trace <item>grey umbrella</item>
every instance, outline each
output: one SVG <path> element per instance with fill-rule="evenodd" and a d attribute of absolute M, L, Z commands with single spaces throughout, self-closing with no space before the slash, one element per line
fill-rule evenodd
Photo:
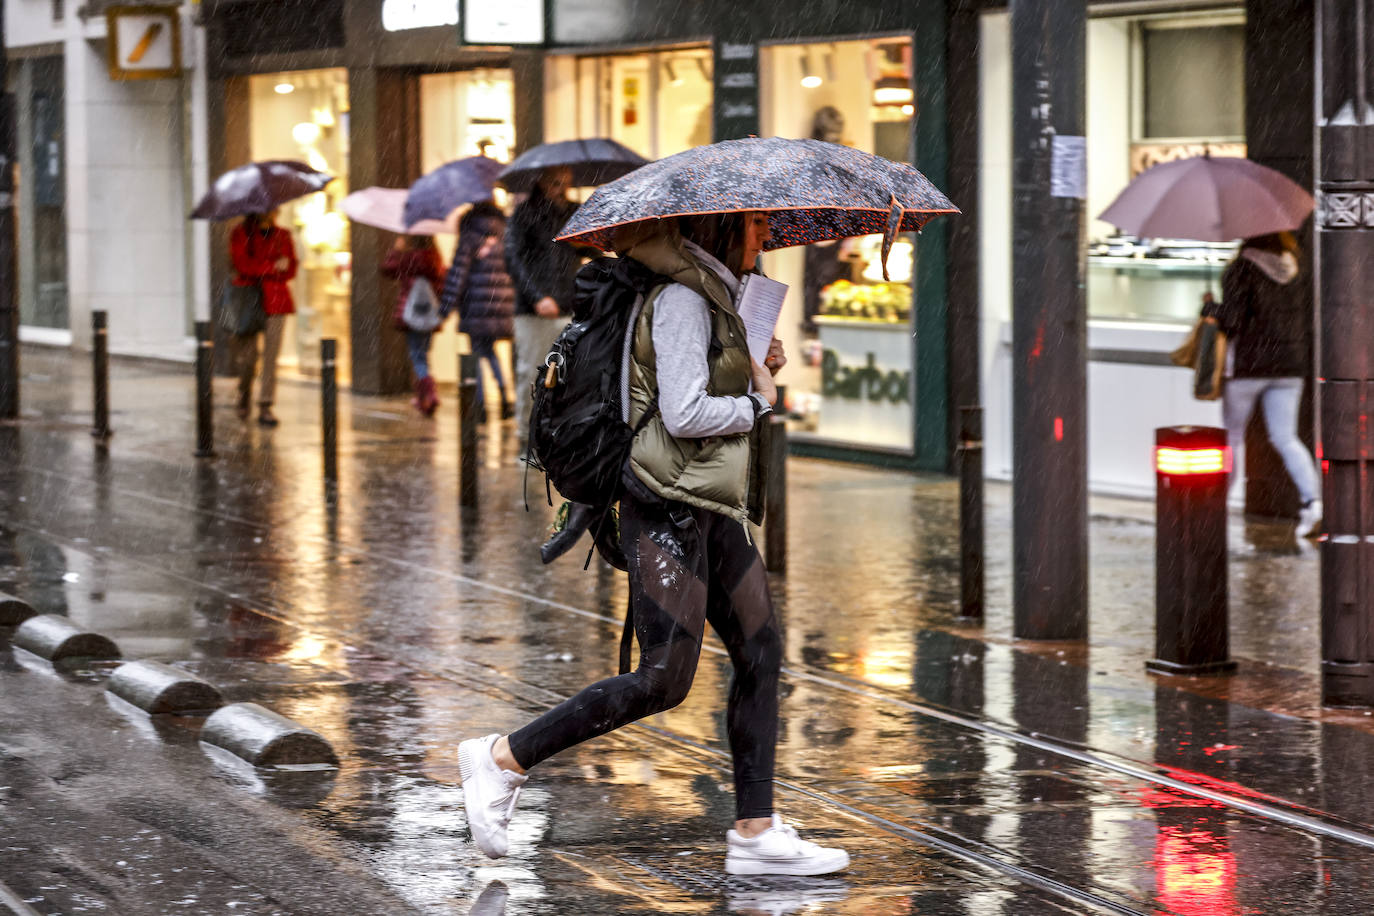
<path fill-rule="evenodd" d="M 546 169 L 566 167 L 572 170 L 572 184 L 579 187 L 599 185 L 619 178 L 646 164 L 648 160 L 614 140 L 605 137 L 544 143 L 524 152 L 508 165 L 500 174 L 498 182 L 511 191 L 526 192 L 531 190 Z"/>
<path fill-rule="evenodd" d="M 246 164 L 220 175 L 190 215 L 192 219 L 224 220 L 252 213 L 265 213 L 289 201 L 323 189 L 334 177 L 318 171 L 301 162 L 286 160 L 270 160 Z"/>

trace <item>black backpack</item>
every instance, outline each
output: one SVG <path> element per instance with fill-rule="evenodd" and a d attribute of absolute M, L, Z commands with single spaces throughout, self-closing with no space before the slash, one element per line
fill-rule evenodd
<path fill-rule="evenodd" d="M 671 281 L 632 259 L 604 257 L 587 262 L 576 275 L 571 321 L 558 338 L 532 383 L 533 393 L 528 438 L 527 466 L 543 471 L 547 480 L 567 499 L 596 508 L 600 524 L 620 494 L 621 470 L 637 431 L 622 419 L 622 363 L 636 299 Z M 640 429 L 657 411 L 650 409 L 639 421 Z"/>

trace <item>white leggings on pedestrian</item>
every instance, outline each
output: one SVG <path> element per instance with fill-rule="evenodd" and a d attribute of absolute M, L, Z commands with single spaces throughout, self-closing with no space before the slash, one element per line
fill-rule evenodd
<path fill-rule="evenodd" d="M 1303 504 L 1321 498 L 1320 479 L 1312 456 L 1298 436 L 1298 414 L 1304 380 L 1296 377 L 1232 378 L 1225 382 L 1223 404 L 1224 420 L 1233 457 L 1233 495 L 1244 476 L 1244 441 L 1246 428 L 1258 400 L 1262 403 L 1269 440 L 1281 457 L 1288 473 L 1297 487 Z"/>

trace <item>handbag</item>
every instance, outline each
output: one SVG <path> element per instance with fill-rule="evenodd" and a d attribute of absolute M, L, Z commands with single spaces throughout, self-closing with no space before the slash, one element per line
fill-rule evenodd
<path fill-rule="evenodd" d="M 1217 400 L 1222 396 L 1224 385 L 1224 373 L 1228 343 L 1227 336 L 1213 319 L 1205 317 L 1199 319 L 1182 345 L 1169 354 L 1172 364 L 1194 369 L 1193 396 L 1199 400 Z"/>
<path fill-rule="evenodd" d="M 263 302 L 263 293 L 260 285 L 242 286 L 226 281 L 221 291 L 220 300 L 219 322 L 222 329 L 233 336 L 247 337 L 257 334 L 265 329 L 267 319 Z"/>
<path fill-rule="evenodd" d="M 406 326 L 414 331 L 425 333 L 433 332 L 442 322 L 443 317 L 439 312 L 439 305 L 433 287 L 425 277 L 416 277 L 412 283 L 405 302 L 402 314 L 402 321 Z"/>

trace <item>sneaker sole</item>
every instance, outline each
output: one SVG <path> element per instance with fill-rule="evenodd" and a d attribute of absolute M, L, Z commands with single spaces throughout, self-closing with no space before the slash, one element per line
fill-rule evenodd
<path fill-rule="evenodd" d="M 791 859 L 779 860 L 727 857 L 724 868 L 728 874 L 747 876 L 778 875 L 803 877 L 820 875 L 842 870 L 848 867 L 850 861 L 847 853 L 840 851 L 836 855 L 826 858 L 800 861 Z"/>
<path fill-rule="evenodd" d="M 473 843 L 489 858 L 496 859 L 504 857 L 509 849 L 489 848 L 479 837 L 486 832 L 474 825 L 470 812 L 472 808 L 472 799 L 469 794 L 469 787 L 476 770 L 474 751 L 482 749 L 482 739 L 470 739 L 459 744 L 459 767 L 464 793 L 464 814 Z"/>

